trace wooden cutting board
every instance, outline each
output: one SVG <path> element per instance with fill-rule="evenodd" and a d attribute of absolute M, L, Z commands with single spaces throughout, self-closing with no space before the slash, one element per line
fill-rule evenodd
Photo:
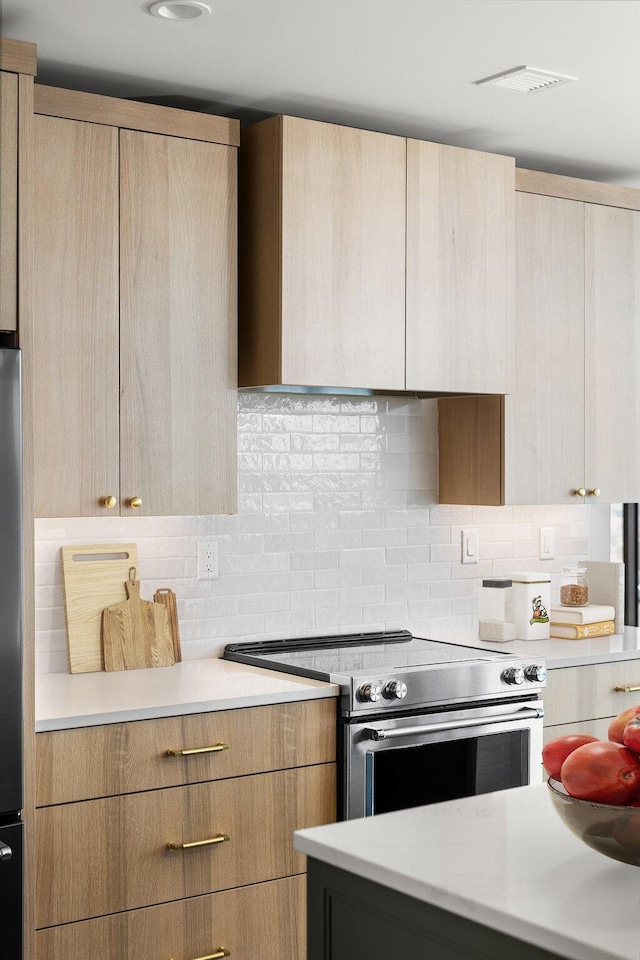
<path fill-rule="evenodd" d="M 140 595 L 140 583 L 136 579 L 136 569 L 132 567 L 125 585 L 128 596 L 127 600 L 106 608 L 103 613 L 103 646 L 105 670 L 110 671 L 172 665 L 175 661 L 167 608 L 163 603 L 141 600 Z"/>
<path fill-rule="evenodd" d="M 102 614 L 105 607 L 126 600 L 125 582 L 128 578 L 129 569 L 137 564 L 137 545 L 130 543 L 112 543 L 99 545 L 66 546 L 61 548 L 68 648 L 68 663 L 70 673 L 99 671 L 104 669 L 102 646 Z"/>
<path fill-rule="evenodd" d="M 158 588 L 154 595 L 154 601 L 166 605 L 169 622 L 169 626 L 173 647 L 175 662 L 182 661 L 178 619 L 177 616 L 177 604 L 175 592 L 169 588 Z"/>

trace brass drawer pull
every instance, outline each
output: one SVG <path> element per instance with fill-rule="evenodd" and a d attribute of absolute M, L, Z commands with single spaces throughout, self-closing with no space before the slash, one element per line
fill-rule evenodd
<path fill-rule="evenodd" d="M 230 745 L 225 743 L 220 742 L 212 746 L 179 750 L 167 749 L 166 752 L 166 756 L 182 757 L 210 753 L 214 753 L 224 751 L 230 749 Z"/>
<path fill-rule="evenodd" d="M 202 957 L 194 958 L 194 960 L 222 960 L 222 958 L 230 957 L 231 955 L 229 951 L 224 948 L 220 947 L 217 951 L 211 954 Z"/>
<path fill-rule="evenodd" d="M 614 689 L 617 692 L 631 693 L 634 692 L 640 692 L 640 684 L 634 684 L 636 685 L 620 686 L 615 686 Z"/>
<path fill-rule="evenodd" d="M 219 834 L 214 837 L 202 840 L 188 842 L 178 844 L 170 842 L 167 843 L 167 848 L 173 850 L 185 850 L 207 846 L 218 844 L 227 841 L 231 839 L 229 835 Z"/>

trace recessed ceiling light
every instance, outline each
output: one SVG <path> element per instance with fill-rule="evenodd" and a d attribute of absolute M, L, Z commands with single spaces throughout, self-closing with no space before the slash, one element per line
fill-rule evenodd
<path fill-rule="evenodd" d="M 153 16 L 164 19 L 176 21 L 186 21 L 204 17 L 211 13 L 211 8 L 208 3 L 202 2 L 202 0 L 157 0 L 157 2 L 152 3 L 147 11 Z"/>
<path fill-rule="evenodd" d="M 519 66 L 473 82 L 477 85 L 488 84 L 521 93 L 534 93 L 544 89 L 559 86 L 578 79 L 577 77 L 555 73 L 528 66 Z"/>

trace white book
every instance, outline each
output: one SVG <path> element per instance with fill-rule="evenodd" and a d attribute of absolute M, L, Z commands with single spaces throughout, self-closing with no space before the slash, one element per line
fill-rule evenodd
<path fill-rule="evenodd" d="M 581 607 L 561 606 L 551 606 L 550 617 L 551 622 L 560 624 L 564 623 L 585 624 L 614 620 L 616 611 L 614 606 L 593 604 L 588 604 Z"/>

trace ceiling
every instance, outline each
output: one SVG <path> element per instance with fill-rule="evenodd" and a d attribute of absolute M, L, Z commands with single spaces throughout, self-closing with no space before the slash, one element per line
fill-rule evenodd
<path fill-rule="evenodd" d="M 201 20 L 174 22 L 152 18 L 138 0 L 2 0 L 2 35 L 38 43 L 39 82 L 125 97 L 156 100 L 178 106 L 239 117 L 245 123 L 275 113 L 286 113 L 516 156 L 518 166 L 640 187 L 640 0 L 320 0 L 211 0 L 213 14 Z M 522 64 L 579 77 L 579 81 L 531 94 L 474 85 L 473 81 Z"/>

